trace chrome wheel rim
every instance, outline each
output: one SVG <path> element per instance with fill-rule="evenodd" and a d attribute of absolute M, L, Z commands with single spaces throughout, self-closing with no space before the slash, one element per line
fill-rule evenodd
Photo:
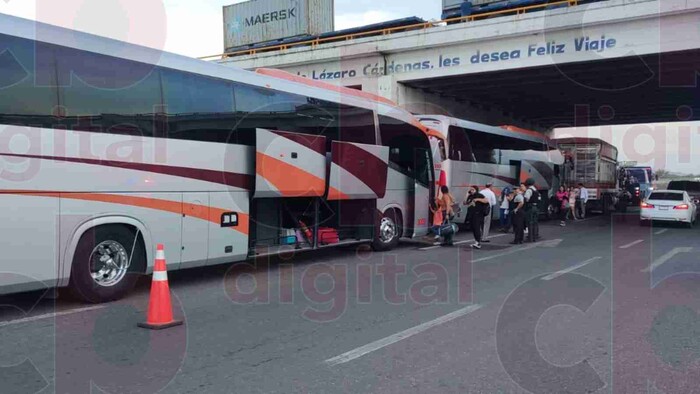
<path fill-rule="evenodd" d="M 119 242 L 109 240 L 99 243 L 93 250 L 90 256 L 90 273 L 93 279 L 96 284 L 104 287 L 108 287 L 116 285 L 121 281 L 128 271 L 129 261 L 127 251 Z"/>
<path fill-rule="evenodd" d="M 396 225 L 393 220 L 387 217 L 383 217 L 380 224 L 379 235 L 381 242 L 386 243 L 390 243 L 396 236 L 397 232 Z"/>

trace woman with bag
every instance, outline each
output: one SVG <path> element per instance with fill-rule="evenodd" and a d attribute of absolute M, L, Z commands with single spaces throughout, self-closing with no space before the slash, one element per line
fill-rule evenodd
<path fill-rule="evenodd" d="M 560 220 L 560 226 L 564 227 L 566 224 L 566 220 L 568 208 L 568 200 L 569 196 L 564 186 L 560 186 L 555 196 L 557 201 L 559 205 Z"/>
<path fill-rule="evenodd" d="M 478 192 L 478 186 L 471 186 L 468 191 L 468 193 L 464 203 L 468 208 L 467 215 L 472 228 L 475 241 L 476 242 L 470 246 L 476 249 L 481 249 L 482 235 L 482 230 L 485 216 L 488 215 L 490 207 L 488 199 L 482 194 Z"/>
<path fill-rule="evenodd" d="M 443 225 L 440 230 L 440 234 L 443 238 L 442 246 L 453 246 L 453 238 L 454 232 L 451 223 L 454 217 L 454 210 L 453 206 L 455 202 L 454 198 L 449 191 L 448 186 L 441 186 L 441 195 L 439 198 L 439 207 L 443 214 Z"/>

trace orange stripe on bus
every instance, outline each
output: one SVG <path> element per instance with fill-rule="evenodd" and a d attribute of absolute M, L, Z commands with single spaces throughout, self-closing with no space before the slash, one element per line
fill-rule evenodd
<path fill-rule="evenodd" d="M 332 200 L 346 200 L 350 199 L 348 195 L 335 188 L 331 187 L 329 189 L 328 197 L 327 195 L 327 200 L 331 201 Z"/>
<path fill-rule="evenodd" d="M 256 173 L 278 189 L 281 194 L 286 197 L 323 196 L 325 189 L 325 180 L 318 177 L 290 164 L 272 157 L 260 152 L 256 152 Z M 304 190 L 299 190 L 301 186 Z"/>
<path fill-rule="evenodd" d="M 122 195 L 98 193 L 61 192 L 20 190 L 0 191 L 0 194 L 17 194 L 44 197 L 60 198 L 87 201 L 100 202 L 132 206 L 168 212 L 180 215 L 184 213 L 190 216 L 220 225 L 221 221 L 221 215 L 226 212 L 231 212 L 230 210 L 202 205 L 159 199 L 127 195 Z M 235 230 L 247 235 L 249 234 L 249 215 L 244 213 L 236 212 L 238 215 L 239 223 L 237 227 L 230 227 Z"/>

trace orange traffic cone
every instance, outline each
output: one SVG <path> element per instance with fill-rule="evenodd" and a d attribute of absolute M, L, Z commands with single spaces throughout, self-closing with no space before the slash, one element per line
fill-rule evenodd
<path fill-rule="evenodd" d="M 143 323 L 138 323 L 139 327 L 151 329 L 163 329 L 183 324 L 183 322 L 178 320 L 174 320 L 173 317 L 170 293 L 168 282 L 164 249 L 162 244 L 158 244 L 157 249 L 153 274 L 148 311 L 147 322 Z"/>

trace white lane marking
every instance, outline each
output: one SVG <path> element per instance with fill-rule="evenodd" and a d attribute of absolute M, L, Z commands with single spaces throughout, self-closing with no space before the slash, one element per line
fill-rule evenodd
<path fill-rule="evenodd" d="M 668 252 L 656 260 L 648 267 L 641 270 L 641 272 L 649 272 L 657 268 L 668 261 L 677 254 L 684 253 L 689 253 L 692 251 L 692 247 L 677 247 Z"/>
<path fill-rule="evenodd" d="M 419 248 L 419 250 L 423 251 L 436 249 L 441 247 L 440 243 L 434 243 L 434 245 L 429 247 Z M 463 244 L 465 243 L 472 242 L 475 240 L 473 239 L 468 239 L 466 240 L 465 240 L 454 242 L 455 245 Z M 486 238 L 487 239 L 497 238 L 500 237 L 506 236 L 509 234 L 496 234 L 498 235 L 493 235 Z"/>
<path fill-rule="evenodd" d="M 667 228 L 665 229 L 663 229 L 658 231 L 653 234 L 658 235 L 659 235 L 664 233 L 668 231 L 669 229 Z"/>
<path fill-rule="evenodd" d="M 644 242 L 644 241 L 640 239 L 641 240 L 637 240 L 625 245 L 620 246 L 619 248 L 622 249 L 627 249 L 640 243 Z"/>
<path fill-rule="evenodd" d="M 96 305 L 98 306 L 93 306 L 75 309 L 59 312 L 51 313 L 13 320 L 8 321 L 0 322 L 0 328 L 11 325 L 24 323 L 36 321 L 48 318 L 56 317 L 79 313 L 94 310 L 102 309 L 108 307 L 105 305 Z"/>
<path fill-rule="evenodd" d="M 563 275 L 574 271 L 602 258 L 601 256 L 597 256 L 592 258 L 570 267 L 556 272 L 541 278 L 543 280 L 549 281 Z"/>
<path fill-rule="evenodd" d="M 431 328 L 453 320 L 471 313 L 481 308 L 480 304 L 474 304 L 447 314 L 435 319 L 384 338 L 370 343 L 335 357 L 325 360 L 324 363 L 329 366 L 333 366 L 349 362 L 370 353 L 425 331 Z"/>
<path fill-rule="evenodd" d="M 497 254 L 473 260 L 472 261 L 473 263 L 485 261 L 500 257 L 506 256 L 509 255 L 534 248 L 538 246 L 537 244 L 533 244 L 520 248 L 518 248 Z"/>
<path fill-rule="evenodd" d="M 481 262 L 505 256 L 536 248 L 537 247 L 555 247 L 561 243 L 563 239 L 557 239 L 553 240 L 543 241 L 527 245 L 523 247 L 517 248 L 504 252 L 497 254 L 484 257 L 470 261 L 473 263 Z"/>

